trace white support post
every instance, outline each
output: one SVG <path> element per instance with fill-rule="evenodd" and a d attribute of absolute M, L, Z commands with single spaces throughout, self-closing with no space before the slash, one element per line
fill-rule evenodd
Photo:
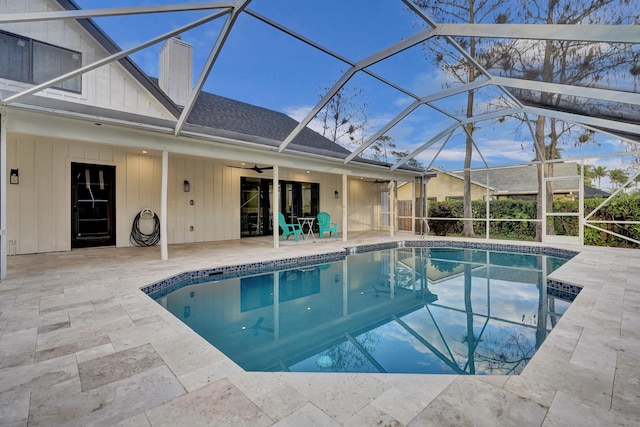
<path fill-rule="evenodd" d="M 395 198 L 395 193 L 396 181 L 391 179 L 389 187 L 389 217 L 390 225 L 390 237 L 394 237 L 395 233 L 396 207 Z"/>
<path fill-rule="evenodd" d="M 6 182 L 7 158 L 6 160 L 7 152 L 6 114 L 6 113 L 0 110 L 0 280 L 2 280 L 6 277 L 7 271 L 7 240 L 6 231 L 7 223 L 6 219 L 7 213 L 7 187 Z"/>
<path fill-rule="evenodd" d="M 346 242 L 347 240 L 348 218 L 348 178 L 347 174 L 343 174 L 342 177 L 342 221 L 342 240 Z"/>
<path fill-rule="evenodd" d="M 581 161 L 581 173 L 579 179 L 579 214 L 578 218 L 579 224 L 578 223 L 579 229 L 579 241 L 580 245 L 584 245 L 584 222 L 585 224 L 584 213 L 584 175 L 585 169 L 584 158 Z"/>
<path fill-rule="evenodd" d="M 160 212 L 161 256 L 161 260 L 168 260 L 168 255 L 167 226 L 168 198 L 167 194 L 168 190 L 168 151 L 163 149 L 162 156 L 161 189 L 161 212 Z"/>
<path fill-rule="evenodd" d="M 412 208 L 411 225 L 411 229 L 412 235 L 415 235 L 415 230 L 416 208 L 416 178 L 414 178 L 412 184 Z"/>
<path fill-rule="evenodd" d="M 273 174 L 272 195 L 273 193 L 271 210 L 272 212 L 273 244 L 273 248 L 279 248 L 279 227 L 278 218 L 280 201 L 279 182 L 279 166 L 274 164 L 273 170 Z"/>
<path fill-rule="evenodd" d="M 490 238 L 490 188 L 489 190 L 490 182 L 490 177 L 489 179 L 490 171 L 488 167 L 487 169 L 487 173 L 486 178 L 487 176 L 486 185 L 486 206 L 485 225 L 486 239 L 489 240 Z"/>

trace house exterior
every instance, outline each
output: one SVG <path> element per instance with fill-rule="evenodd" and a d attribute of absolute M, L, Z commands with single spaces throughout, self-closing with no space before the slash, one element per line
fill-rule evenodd
<path fill-rule="evenodd" d="M 185 101 L 191 94 L 191 48 L 176 37 L 170 38 L 162 49 L 158 79 L 146 75 L 126 56 L 110 61 L 121 50 L 92 20 L 54 19 L 45 21 L 0 23 L 0 121 L 2 180 L 2 260 L 7 255 L 67 251 L 79 247 L 107 245 L 132 246 L 131 231 L 137 216 L 146 210 L 160 218 L 164 258 L 167 244 L 228 240 L 250 235 L 273 233 L 273 207 L 294 217 L 328 211 L 346 238 L 346 231 L 373 230 L 379 225 L 380 190 L 360 179 L 364 177 L 412 182 L 418 171 L 402 167 L 391 172 L 387 164 L 358 158 L 348 163 L 343 162 L 349 151 L 305 127 L 281 153 L 276 148 L 299 124 L 285 114 L 202 92 L 179 132 L 175 132 Z M 29 0 L 0 3 L 0 13 L 13 14 L 73 10 L 78 7 L 70 0 Z M 50 85 L 51 79 L 85 66 L 87 72 Z M 251 190 L 266 200 L 256 206 Z M 243 222 L 251 213 L 260 224 Z M 278 182 L 279 191 L 273 192 L 274 182 Z"/>
<path fill-rule="evenodd" d="M 472 170 L 471 175 L 471 188 L 472 200 L 486 200 L 488 194 L 489 198 L 502 199 L 536 200 L 538 192 L 538 174 L 536 165 L 528 165 L 519 167 L 491 169 L 487 174 L 487 170 Z M 462 173 L 454 173 L 437 170 L 437 176 L 429 181 L 427 198 L 434 201 L 451 200 L 463 200 L 463 186 L 464 178 Z M 576 163 L 555 163 L 554 168 L 554 177 L 575 177 L 570 179 L 559 179 L 554 181 L 554 199 L 572 199 L 577 197 L 579 186 L 579 182 Z M 609 193 L 584 185 L 584 193 L 587 198 L 596 196 L 608 197 Z M 404 196 L 398 195 L 399 200 L 403 200 Z"/>

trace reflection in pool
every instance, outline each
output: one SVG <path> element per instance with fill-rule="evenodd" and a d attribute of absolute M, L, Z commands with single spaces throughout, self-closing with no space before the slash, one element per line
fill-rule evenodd
<path fill-rule="evenodd" d="M 508 375 L 520 373 L 575 296 L 547 287 L 547 275 L 566 262 L 566 258 L 521 253 L 449 248 L 401 248 L 351 255 L 340 261 L 264 274 L 187 285 L 157 297 L 157 301 L 247 371 L 294 371 L 492 374 Z"/>

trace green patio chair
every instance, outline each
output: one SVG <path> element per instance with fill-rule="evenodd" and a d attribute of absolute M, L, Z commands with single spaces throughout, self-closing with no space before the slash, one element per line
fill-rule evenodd
<path fill-rule="evenodd" d="M 319 229 L 319 237 L 322 238 L 324 233 L 328 232 L 331 237 L 334 232 L 336 238 L 338 234 L 338 227 L 337 223 L 331 222 L 330 218 L 330 214 L 326 212 L 320 212 L 317 216 L 317 221 Z"/>
<path fill-rule="evenodd" d="M 279 225 L 283 232 L 281 238 L 282 239 L 286 237 L 287 241 L 290 235 L 294 235 L 296 242 L 298 242 L 299 234 L 304 236 L 302 228 L 300 224 L 293 224 L 287 223 L 285 218 L 282 212 L 279 212 Z"/>

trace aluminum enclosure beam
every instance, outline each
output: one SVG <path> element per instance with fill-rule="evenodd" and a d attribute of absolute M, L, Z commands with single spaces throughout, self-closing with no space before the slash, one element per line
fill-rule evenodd
<path fill-rule="evenodd" d="M 7 105 L 18 100 L 23 97 L 39 92 L 52 86 L 58 83 L 79 75 L 83 74 L 128 56 L 140 50 L 188 30 L 215 19 L 229 12 L 225 10 L 194 21 L 186 25 L 156 37 L 148 41 L 126 50 L 119 52 L 70 72 L 41 84 L 32 87 L 16 94 L 8 97 L 2 101 L 1 105 Z"/>
<path fill-rule="evenodd" d="M 224 24 L 212 48 L 195 85 L 192 89 L 190 96 L 180 115 L 175 127 L 174 133 L 177 137 L 180 133 L 189 116 L 213 66 L 219 55 L 221 50 L 225 43 L 239 15 L 242 11 L 252 0 L 239 0 L 237 6 L 232 10 Z"/>
<path fill-rule="evenodd" d="M 572 96 L 581 97 L 628 104 L 640 105 L 640 93 L 613 90 L 569 85 L 504 77 L 494 77 L 490 80 L 497 85 L 507 87 L 553 93 Z"/>
<path fill-rule="evenodd" d="M 307 115 L 299 124 L 285 139 L 279 147 L 279 151 L 283 151 L 295 138 L 311 121 L 315 116 L 353 75 L 357 72 L 420 43 L 428 39 L 433 36 L 433 31 L 430 29 L 423 30 L 401 41 L 381 50 L 358 62 L 351 67 L 334 85 L 331 90 L 326 93 L 321 100 Z"/>
<path fill-rule="evenodd" d="M 383 135 L 391 129 L 422 104 L 427 104 L 430 102 L 459 94 L 467 91 L 476 89 L 491 84 L 490 80 L 477 79 L 473 82 L 426 96 L 414 102 L 405 109 L 390 121 L 347 157 L 344 162 L 347 163 L 357 156 L 361 153 Z"/>
<path fill-rule="evenodd" d="M 608 42 L 613 43 L 640 43 L 640 25 L 574 25 L 548 24 L 544 25 L 528 24 L 438 24 L 436 30 L 437 35 L 448 36 L 519 39 L 575 41 L 602 43 Z"/>
<path fill-rule="evenodd" d="M 11 23 L 17 23 L 60 20 L 71 19 L 84 19 L 98 17 L 106 17 L 130 15 L 160 13 L 175 12 L 229 8 L 233 7 L 234 2 L 213 2 L 208 3 L 176 5 L 156 6 L 147 6 L 116 8 L 85 10 L 76 10 L 41 12 L 15 13 L 4 14 L 0 15 L 0 24 Z"/>
<path fill-rule="evenodd" d="M 530 114 L 535 114 L 540 116 L 553 117 L 568 122 L 575 123 L 581 125 L 587 125 L 597 127 L 601 127 L 633 134 L 640 135 L 640 125 L 599 118 L 552 110 L 536 107 L 525 106 L 524 111 Z"/>

